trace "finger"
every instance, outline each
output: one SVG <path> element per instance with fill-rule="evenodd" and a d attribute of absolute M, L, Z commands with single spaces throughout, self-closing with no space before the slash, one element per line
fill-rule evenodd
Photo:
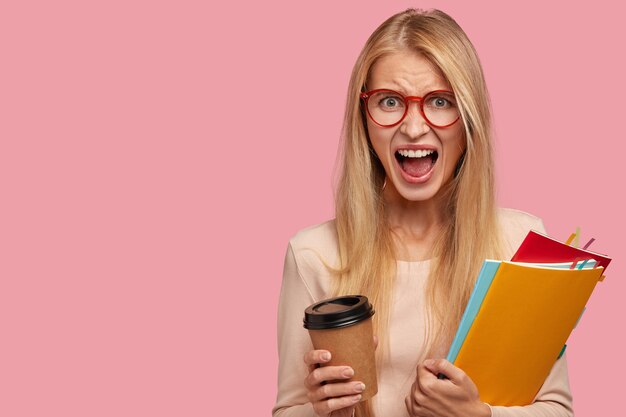
<path fill-rule="evenodd" d="M 466 375 L 465 372 L 448 361 L 444 359 L 428 359 L 423 362 L 423 364 L 433 375 L 443 374 L 452 382 L 458 385 L 458 384 L 462 382 Z"/>
<path fill-rule="evenodd" d="M 304 362 L 308 365 L 314 365 L 320 363 L 324 363 L 330 361 L 332 356 L 330 352 L 326 350 L 312 350 L 307 352 L 304 356 Z"/>
<path fill-rule="evenodd" d="M 343 380 L 348 379 L 354 376 L 354 370 L 347 366 L 325 366 L 314 369 L 305 379 L 304 383 L 307 388 L 313 388 L 325 381 Z"/>
<path fill-rule="evenodd" d="M 415 415 L 414 405 L 412 399 L 410 395 L 409 395 L 405 397 L 405 406 L 410 416 L 411 415 Z"/>
<path fill-rule="evenodd" d="M 361 394 L 354 395 L 334 398 L 323 401 L 315 403 L 313 406 L 317 414 L 323 415 L 332 413 L 334 411 L 350 407 L 352 407 L 361 400 L 362 396 Z"/>
<path fill-rule="evenodd" d="M 304 356 L 304 361 L 308 368 L 310 374 L 314 369 L 319 367 L 323 363 L 330 361 L 331 356 L 332 356 L 330 352 L 325 350 L 313 350 L 307 352 Z"/>
<path fill-rule="evenodd" d="M 414 416 L 419 415 L 418 413 L 421 407 L 414 401 L 411 395 L 409 395 L 405 397 L 405 406 L 410 416 Z"/>
<path fill-rule="evenodd" d="M 438 380 L 437 376 L 434 374 L 423 364 L 418 365 L 417 372 L 416 383 L 417 391 L 424 397 L 432 397 L 436 395 L 437 385 L 443 381 Z"/>
<path fill-rule="evenodd" d="M 327 399 L 345 396 L 356 395 L 362 393 L 366 385 L 359 381 L 355 382 L 343 382 L 331 383 L 324 385 L 320 385 L 319 388 L 315 389 L 309 393 L 309 401 L 314 402 Z"/>
<path fill-rule="evenodd" d="M 411 388 L 410 393 L 405 398 L 405 405 L 410 416 L 422 416 L 421 412 L 423 409 L 423 404 L 426 398 L 420 389 L 417 379 L 413 384 Z"/>

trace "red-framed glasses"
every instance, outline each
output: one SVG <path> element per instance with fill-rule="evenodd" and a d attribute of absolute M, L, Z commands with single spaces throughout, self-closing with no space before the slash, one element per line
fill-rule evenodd
<path fill-rule="evenodd" d="M 414 100 L 418 102 L 418 107 L 421 114 L 430 126 L 438 128 L 443 128 L 448 127 L 455 123 L 460 117 L 460 113 L 456 101 L 454 93 L 446 90 L 438 90 L 432 91 L 422 97 L 414 96 L 406 96 L 396 91 L 388 89 L 376 89 L 370 91 L 361 93 L 360 97 L 364 102 L 367 113 L 373 122 L 382 127 L 392 127 L 400 123 L 405 118 L 409 108 L 410 100 Z"/>

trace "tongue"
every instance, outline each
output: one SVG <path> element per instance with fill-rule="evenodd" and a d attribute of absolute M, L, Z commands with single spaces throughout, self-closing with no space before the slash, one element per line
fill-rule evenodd
<path fill-rule="evenodd" d="M 419 158 L 403 158 L 402 167 L 405 172 L 411 176 L 416 177 L 420 177 L 424 175 L 431 169 L 432 165 L 432 158 L 428 157 L 423 157 Z"/>

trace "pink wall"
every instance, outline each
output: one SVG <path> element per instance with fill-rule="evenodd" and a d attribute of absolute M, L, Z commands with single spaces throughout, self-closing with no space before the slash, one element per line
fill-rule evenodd
<path fill-rule="evenodd" d="M 288 239 L 300 228 L 332 218 L 331 179 L 349 75 L 355 59 L 369 34 L 387 17 L 409 6 L 438 7 L 452 15 L 470 36 L 482 59 L 496 114 L 499 202 L 541 216 L 553 237 L 564 238 L 579 225 L 585 238 L 596 237 L 595 249 L 616 258 L 604 283 L 600 284 L 569 344 L 568 353 L 577 417 L 605 415 L 621 406 L 620 378 L 626 371 L 621 357 L 624 344 L 613 328 L 625 318 L 623 253 L 618 237 L 624 234 L 623 166 L 624 28 L 624 9 L 616 2 L 601 0 L 581 5 L 543 1 L 509 2 L 392 2 L 334 1 L 323 7 L 312 2 L 228 2 L 216 9 L 201 1 L 113 2 L 14 2 L 0 6 L 0 143 L 0 336 L 0 414 L 8 416 L 93 416 L 132 415 L 169 416 L 268 415 L 275 399 L 276 369 L 275 315 L 284 254 Z"/>

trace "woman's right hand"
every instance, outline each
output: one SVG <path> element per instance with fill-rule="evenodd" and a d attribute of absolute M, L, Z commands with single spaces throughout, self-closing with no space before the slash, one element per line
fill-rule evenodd
<path fill-rule="evenodd" d="M 325 350 L 313 350 L 305 353 L 304 360 L 309 369 L 309 375 L 304 379 L 304 384 L 307 389 L 307 395 L 317 415 L 321 417 L 352 417 L 354 408 L 361 398 L 361 392 L 365 389 L 365 385 L 360 381 L 341 382 L 354 376 L 354 370 L 348 366 L 318 366 L 331 360 L 331 353 Z M 375 347 L 378 339 L 374 337 Z"/>

